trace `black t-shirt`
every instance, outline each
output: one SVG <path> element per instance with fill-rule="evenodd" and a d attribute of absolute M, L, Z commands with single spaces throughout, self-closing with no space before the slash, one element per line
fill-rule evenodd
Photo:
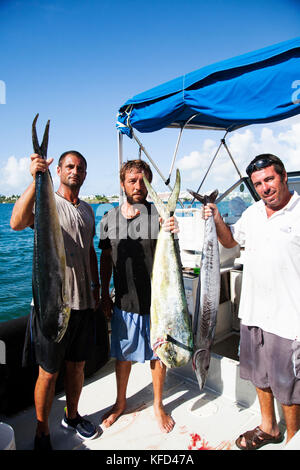
<path fill-rule="evenodd" d="M 113 273 L 115 292 L 115 304 L 120 309 L 129 312 L 141 314 L 149 314 L 151 302 L 151 277 L 155 248 L 159 231 L 159 216 L 154 205 L 147 202 L 136 206 L 140 211 L 140 215 L 132 219 L 127 219 L 122 215 L 120 207 L 113 209 L 103 216 L 101 223 L 99 248 L 103 250 L 112 248 Z"/>

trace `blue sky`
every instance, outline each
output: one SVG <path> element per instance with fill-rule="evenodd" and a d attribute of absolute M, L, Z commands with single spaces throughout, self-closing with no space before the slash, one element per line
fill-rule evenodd
<path fill-rule="evenodd" d="M 1 48 L 0 81 L 5 84 L 5 104 L 0 104 L 0 194 L 21 193 L 29 183 L 28 162 L 32 150 L 31 135 L 31 124 L 36 112 L 40 114 L 37 127 L 40 136 L 48 118 L 51 122 L 48 155 L 54 157 L 53 174 L 59 156 L 64 150 L 77 149 L 86 156 L 88 163 L 88 175 L 81 194 L 113 194 L 119 192 L 118 175 L 117 138 L 115 124 L 118 108 L 132 96 L 176 77 L 212 63 L 299 36 L 300 26 L 300 0 L 265 0 L 246 2 L 238 0 L 184 0 L 121 1 L 93 0 L 44 0 L 8 1 L 0 0 L 0 32 Z M 251 126 L 240 131 L 229 139 L 229 144 L 243 169 L 255 150 L 259 150 L 284 152 L 288 156 L 290 169 L 294 171 L 300 150 L 299 133 L 299 117 L 287 121 L 263 127 Z M 177 159 L 183 174 L 183 189 L 185 184 L 196 189 L 223 133 L 210 131 L 187 131 L 180 146 Z M 177 131 L 169 129 L 150 135 L 138 135 L 164 174 L 168 173 L 177 137 Z M 139 148 L 127 137 L 124 144 L 124 159 L 137 158 Z M 155 174 L 154 185 L 161 190 L 165 188 Z M 201 159 L 201 163 L 195 171 L 195 166 Z M 220 160 L 223 176 L 225 171 Z"/>

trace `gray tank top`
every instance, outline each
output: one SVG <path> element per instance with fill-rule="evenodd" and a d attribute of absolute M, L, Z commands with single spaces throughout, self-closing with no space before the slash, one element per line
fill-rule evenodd
<path fill-rule="evenodd" d="M 76 207 L 71 203 L 59 195 L 55 194 L 56 203 L 63 236 L 66 255 L 66 262 L 67 266 L 66 275 L 67 287 L 70 298 L 70 308 L 77 310 L 82 310 L 94 307 L 94 299 L 91 288 L 90 250 L 95 232 L 95 219 L 93 210 L 91 206 L 85 202 L 80 200 L 80 204 Z"/>

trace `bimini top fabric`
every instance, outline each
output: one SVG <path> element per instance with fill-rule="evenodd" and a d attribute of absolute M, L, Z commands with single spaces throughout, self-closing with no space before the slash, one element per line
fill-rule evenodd
<path fill-rule="evenodd" d="M 131 137 L 131 127 L 142 133 L 153 132 L 166 127 L 189 127 L 219 129 L 230 131 L 250 124 L 265 123 L 284 119 L 300 113 L 300 37 L 294 39 L 204 67 L 135 96 L 120 107 L 118 116 L 117 127 L 119 131 Z"/>

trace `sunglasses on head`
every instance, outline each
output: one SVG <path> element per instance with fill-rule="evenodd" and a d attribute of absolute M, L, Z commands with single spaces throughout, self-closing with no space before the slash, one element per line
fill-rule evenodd
<path fill-rule="evenodd" d="M 249 178 L 253 172 L 265 168 L 274 164 L 275 162 L 268 158 L 263 158 L 261 159 L 260 159 L 255 162 L 249 164 L 246 169 L 246 173 L 248 174 Z"/>

